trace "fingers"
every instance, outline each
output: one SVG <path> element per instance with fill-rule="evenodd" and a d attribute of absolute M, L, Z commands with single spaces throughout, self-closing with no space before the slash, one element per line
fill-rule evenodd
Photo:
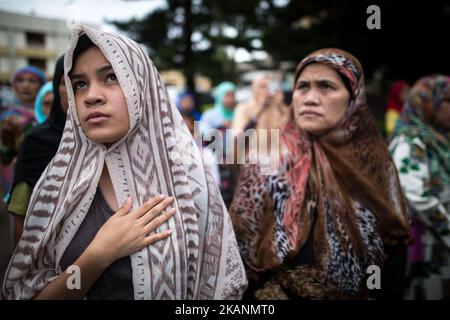
<path fill-rule="evenodd" d="M 166 231 L 148 236 L 144 239 L 145 245 L 146 246 L 150 245 L 156 242 L 166 238 L 170 236 L 172 234 L 172 230 L 166 230 Z"/>
<path fill-rule="evenodd" d="M 141 217 L 154 207 L 156 205 L 165 199 L 164 195 L 159 195 L 157 196 L 152 198 L 142 204 L 139 208 L 134 211 L 136 218 L 140 218 Z"/>
<path fill-rule="evenodd" d="M 139 220 L 142 225 L 145 225 L 152 220 L 157 216 L 172 203 L 174 199 L 173 197 L 169 197 L 159 203 L 143 215 L 141 217 Z"/>
<path fill-rule="evenodd" d="M 147 234 L 153 231 L 160 226 L 175 214 L 176 210 L 177 209 L 173 208 L 169 210 L 157 217 L 153 219 L 143 227 L 144 234 Z"/>
<path fill-rule="evenodd" d="M 131 195 L 125 202 L 123 206 L 115 213 L 117 216 L 121 216 L 127 214 L 130 210 L 132 207 L 132 200 Z"/>

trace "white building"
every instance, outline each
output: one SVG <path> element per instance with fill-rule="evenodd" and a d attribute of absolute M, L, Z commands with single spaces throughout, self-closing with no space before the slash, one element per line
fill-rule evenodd
<path fill-rule="evenodd" d="M 50 77 L 53 75 L 56 59 L 65 52 L 71 32 L 67 26 L 66 21 L 0 11 L 0 82 L 4 83 L 8 81 L 17 69 L 29 65 L 33 65 L 38 67 L 45 71 L 46 75 Z"/>

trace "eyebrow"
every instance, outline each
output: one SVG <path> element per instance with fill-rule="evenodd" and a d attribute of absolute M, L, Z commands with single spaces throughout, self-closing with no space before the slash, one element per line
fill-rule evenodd
<path fill-rule="evenodd" d="M 328 85 L 334 85 L 334 86 L 338 85 L 338 83 L 332 80 L 324 79 L 314 80 L 313 82 L 319 85 L 327 84 Z M 298 84 L 302 83 L 303 84 L 309 83 L 312 81 L 306 80 L 298 80 L 297 83 Z"/>
<path fill-rule="evenodd" d="M 96 69 L 95 73 L 98 75 L 100 75 L 108 72 L 113 70 L 111 64 L 106 64 L 100 67 L 101 68 Z M 84 77 L 84 73 L 70 73 L 68 77 L 72 80 L 76 79 L 80 79 Z"/>

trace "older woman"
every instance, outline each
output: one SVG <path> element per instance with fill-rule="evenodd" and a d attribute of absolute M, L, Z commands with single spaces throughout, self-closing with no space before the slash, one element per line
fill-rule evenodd
<path fill-rule="evenodd" d="M 402 297 L 402 277 L 405 271 L 406 244 L 409 239 L 409 221 L 394 164 L 365 101 L 363 70 L 358 60 L 348 53 L 335 49 L 323 49 L 309 55 L 297 66 L 290 121 L 281 131 L 281 161 L 277 172 L 263 176 L 258 165 L 249 164 L 244 167 L 230 211 L 243 258 L 246 264 L 254 295 L 258 299 L 278 299 L 301 298 L 313 299 L 352 298 L 365 298 L 369 296 L 369 289 L 384 293 L 384 297 Z M 387 268 L 381 272 L 381 291 L 375 275 L 383 266 Z M 373 278 L 367 279 L 373 273 Z"/>
<path fill-rule="evenodd" d="M 413 233 L 415 240 L 415 244 L 410 252 L 410 259 L 411 265 L 409 274 L 410 282 L 407 298 L 424 299 L 450 298 L 450 259 L 449 255 L 450 245 L 450 147 L 449 139 L 450 121 L 450 77 L 442 75 L 435 75 L 419 79 L 413 87 L 406 104 L 390 145 L 390 149 L 399 172 L 400 181 L 409 205 L 413 213 Z"/>

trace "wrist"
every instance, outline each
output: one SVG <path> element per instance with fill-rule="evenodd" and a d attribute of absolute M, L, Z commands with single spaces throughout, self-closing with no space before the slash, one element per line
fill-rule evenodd
<path fill-rule="evenodd" d="M 96 245 L 94 241 L 86 248 L 85 252 L 86 256 L 88 259 L 90 261 L 101 268 L 104 269 L 108 268 L 114 261 L 114 257 L 105 250 L 103 250 L 97 246 Z"/>

